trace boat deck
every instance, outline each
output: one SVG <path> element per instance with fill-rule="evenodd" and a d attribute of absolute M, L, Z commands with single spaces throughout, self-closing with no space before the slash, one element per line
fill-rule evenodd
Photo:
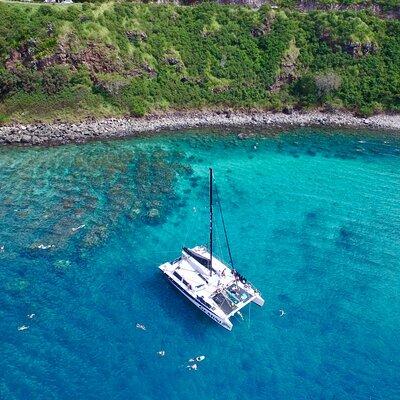
<path fill-rule="evenodd" d="M 231 268 L 213 256 L 213 169 L 209 168 L 209 208 L 210 224 L 209 228 L 210 238 L 210 252 L 205 246 L 183 247 L 181 255 L 176 259 L 159 266 L 170 282 L 188 299 L 207 315 L 226 329 L 231 330 L 233 325 L 229 318 L 252 301 L 261 307 L 265 303 L 259 292 L 238 271 L 234 269 L 219 198 L 216 192 L 217 200 L 221 213 L 221 217 L 232 267 Z"/>
<path fill-rule="evenodd" d="M 225 296 L 224 295 L 224 294 L 220 292 L 215 294 L 212 298 L 214 301 L 224 313 L 224 314 L 228 315 L 235 311 L 237 308 L 237 306 Z"/>
<path fill-rule="evenodd" d="M 222 316 L 228 317 L 232 315 L 254 299 L 254 290 L 250 286 L 240 282 L 228 267 L 219 260 L 213 257 L 213 268 L 216 272 L 211 275 L 208 269 L 202 265 L 196 262 L 190 257 L 185 257 L 183 252 L 182 257 L 170 263 L 164 264 L 165 268 L 165 272 L 169 272 L 173 278 L 179 280 L 192 295 L 199 300 L 208 304 L 214 311 L 219 310 Z M 209 257 L 209 253 L 202 247 L 194 248 L 198 254 L 202 254 Z"/>

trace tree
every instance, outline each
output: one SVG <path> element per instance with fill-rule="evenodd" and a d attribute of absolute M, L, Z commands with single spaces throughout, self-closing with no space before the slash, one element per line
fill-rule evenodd
<path fill-rule="evenodd" d="M 317 90 L 318 97 L 321 99 L 325 99 L 329 94 L 331 94 L 339 89 L 341 85 L 341 80 L 340 76 L 333 72 L 328 72 L 328 73 L 317 75 L 315 78 L 315 83 Z"/>

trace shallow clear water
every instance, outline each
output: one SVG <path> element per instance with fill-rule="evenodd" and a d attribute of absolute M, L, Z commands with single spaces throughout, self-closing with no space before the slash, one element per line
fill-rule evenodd
<path fill-rule="evenodd" d="M 387 134 L 320 132 L 305 129 L 272 137 L 260 135 L 241 141 L 234 135 L 186 133 L 49 148 L 0 148 L 0 249 L 0 399 L 269 399 L 400 399 L 400 362 L 398 348 L 400 320 L 399 263 L 400 245 L 400 141 Z M 175 291 L 156 268 L 160 263 L 178 256 L 182 243 L 190 246 L 207 242 L 207 166 L 213 165 L 226 219 L 236 267 L 262 291 L 267 303 L 262 309 L 254 305 L 244 310 L 244 322 L 235 317 L 232 333 L 215 324 Z M 200 354 L 207 356 L 196 371 L 186 370 L 187 359 Z M 227 259 L 222 235 L 217 234 L 216 251 L 222 258 Z M 146 324 L 146 332 L 135 328 L 136 323 Z M 167 355 L 161 359 L 156 353 L 163 348 Z M 22 324 L 30 329 L 17 331 Z M 280 308 L 287 313 L 280 318 Z"/>

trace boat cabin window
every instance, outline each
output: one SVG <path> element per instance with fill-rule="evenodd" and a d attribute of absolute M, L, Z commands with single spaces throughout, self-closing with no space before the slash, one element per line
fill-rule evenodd
<path fill-rule="evenodd" d="M 212 308 L 210 304 L 206 301 L 204 299 L 202 296 L 197 296 L 197 299 L 203 304 L 209 308 Z"/>

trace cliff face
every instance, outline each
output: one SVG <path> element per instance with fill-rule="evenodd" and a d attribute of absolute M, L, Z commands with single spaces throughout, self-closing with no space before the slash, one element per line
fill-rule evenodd
<path fill-rule="evenodd" d="M 330 1 L 316 0 L 229 0 L 213 0 L 213 2 L 226 5 L 237 5 L 248 6 L 254 8 L 259 8 L 265 4 L 274 8 L 288 8 L 292 10 L 296 10 L 301 12 L 318 11 L 368 11 L 382 18 L 388 18 L 393 19 L 400 18 L 400 0 L 362 1 L 352 1 L 334 0 Z M 157 3 L 162 4 L 172 3 L 176 5 L 180 4 L 187 5 L 201 4 L 203 0 L 157 0 Z"/>
<path fill-rule="evenodd" d="M 210 107 L 259 108 L 276 110 L 304 107 L 346 108 L 366 113 L 383 110 L 400 111 L 400 24 L 398 20 L 382 19 L 364 12 L 296 12 L 268 7 L 255 8 L 227 6 L 210 3 L 189 7 L 118 3 L 105 3 L 99 5 L 87 4 L 65 7 L 0 4 L 0 121 L 31 121 L 129 115 L 140 116 L 156 110 Z"/>

